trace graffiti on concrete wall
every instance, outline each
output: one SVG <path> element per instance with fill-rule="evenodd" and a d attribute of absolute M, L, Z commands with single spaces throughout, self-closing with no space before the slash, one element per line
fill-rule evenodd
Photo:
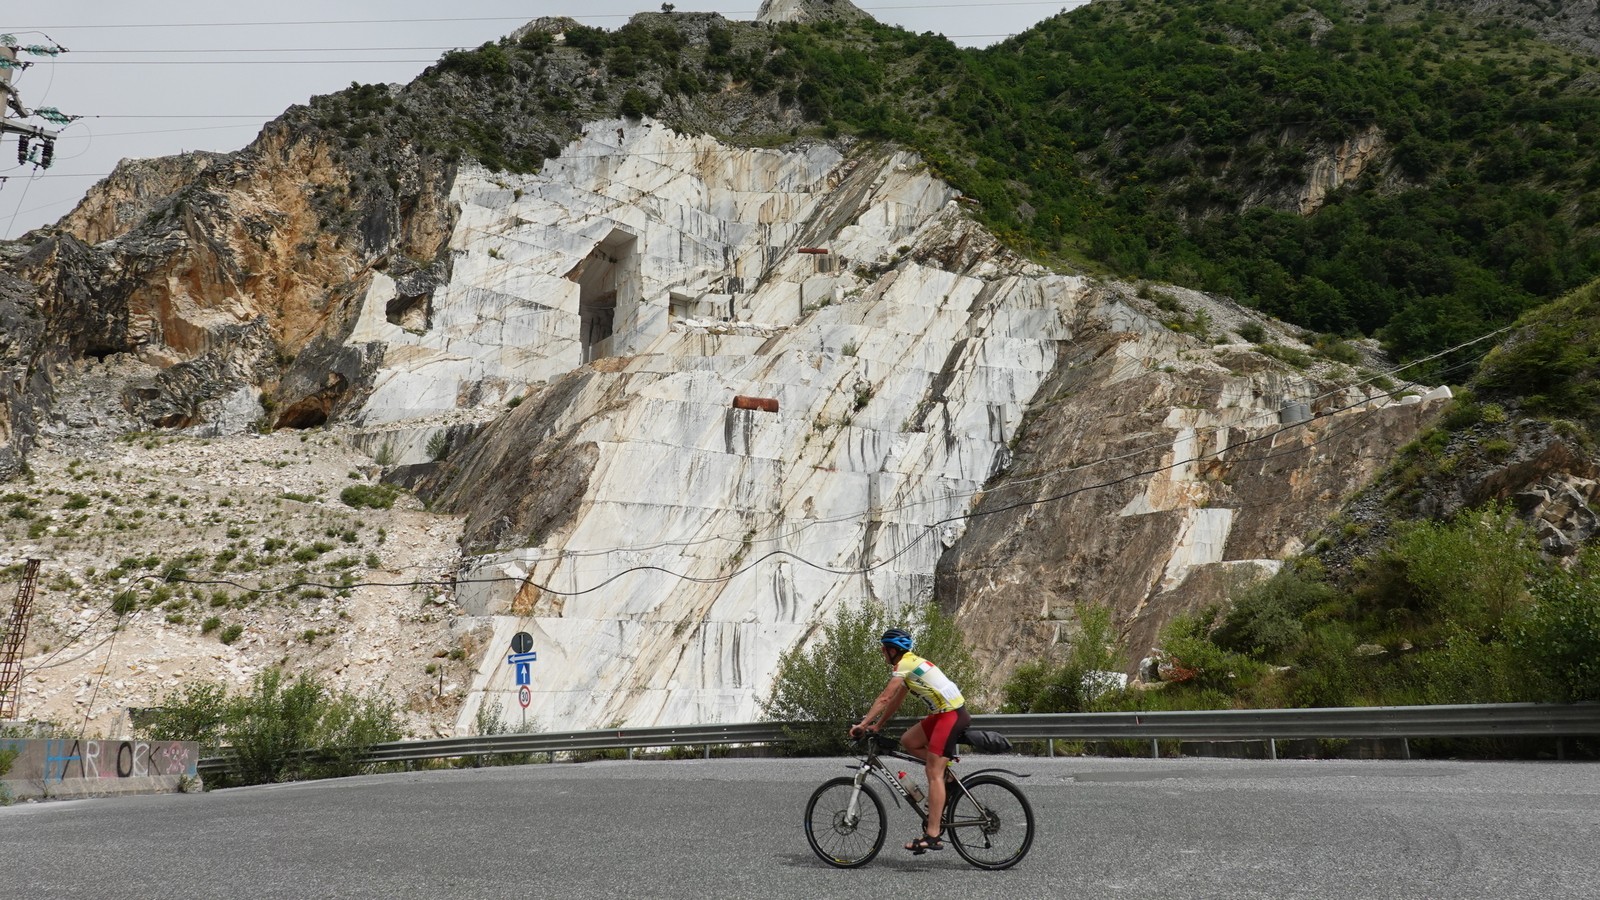
<path fill-rule="evenodd" d="M 199 756 L 198 744 L 191 742 L 81 739 L 43 739 L 0 742 L 0 746 L 10 746 L 20 752 L 6 776 L 7 780 L 28 780 L 56 784 L 72 780 L 122 779 L 161 776 L 196 775 Z"/>

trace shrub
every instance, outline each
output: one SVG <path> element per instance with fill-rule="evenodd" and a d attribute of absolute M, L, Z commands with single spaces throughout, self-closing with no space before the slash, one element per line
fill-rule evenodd
<path fill-rule="evenodd" d="M 1558 573 L 1540 583 L 1535 590 L 1535 601 L 1525 617 L 1511 631 L 1510 642 L 1521 663 L 1522 670 L 1532 674 L 1540 681 L 1540 698 L 1560 702 L 1600 701 L 1600 578 L 1591 566 L 1577 573 Z M 1589 563 L 1597 562 L 1596 551 L 1592 550 L 1584 555 Z"/>
<path fill-rule="evenodd" d="M 1263 326 L 1254 322 L 1248 322 L 1235 329 L 1235 333 L 1246 342 L 1258 344 L 1266 340 L 1267 334 Z"/>
<path fill-rule="evenodd" d="M 439 461 L 445 458 L 450 451 L 451 445 L 448 432 L 442 429 L 433 432 L 426 444 L 426 452 L 429 459 L 433 461 Z"/>
<path fill-rule="evenodd" d="M 475 734 L 489 736 L 508 734 L 530 734 L 539 732 L 538 722 L 526 722 L 514 727 L 502 719 L 504 712 L 501 702 L 497 700 L 492 703 L 481 704 L 475 715 Z M 535 755 L 531 752 L 478 755 L 469 758 L 472 765 L 506 766 L 529 764 Z"/>
<path fill-rule="evenodd" d="M 236 641 L 242 634 L 244 630 L 242 624 L 234 623 L 222 629 L 219 635 L 219 640 L 226 645 L 230 645 Z"/>
<path fill-rule="evenodd" d="M 1313 360 L 1311 356 L 1303 351 L 1274 343 L 1262 343 L 1257 345 L 1257 350 L 1263 354 L 1286 363 L 1296 368 L 1307 368 L 1312 364 Z"/>
<path fill-rule="evenodd" d="M 1224 649 L 1211 641 L 1209 635 L 1219 616 L 1219 608 L 1211 607 L 1196 614 L 1179 616 L 1170 621 L 1162 632 L 1160 644 L 1177 669 L 1178 677 L 1171 680 L 1185 683 L 1189 689 L 1201 691 L 1215 690 L 1232 693 L 1242 684 L 1252 681 L 1264 671 L 1264 665 L 1242 654 Z"/>
<path fill-rule="evenodd" d="M 354 508 L 391 509 L 399 492 L 397 488 L 391 485 L 381 484 L 371 485 L 364 484 L 348 486 L 340 492 L 340 500 L 348 506 Z"/>
<path fill-rule="evenodd" d="M 1069 643 L 1064 658 L 1059 660 L 1043 659 L 1021 665 L 1003 687 L 1001 713 L 1040 713 L 1097 711 L 1109 708 L 1115 703 L 1115 692 L 1107 691 L 1092 673 L 1121 670 L 1125 663 L 1125 649 L 1114 630 L 1109 609 L 1081 603 L 1076 610 L 1080 629 Z"/>
<path fill-rule="evenodd" d="M 1391 584 L 1391 589 L 1404 592 L 1401 599 L 1430 620 L 1447 623 L 1481 637 L 1497 634 L 1508 613 L 1527 598 L 1528 578 L 1541 564 L 1531 533 L 1509 507 L 1492 505 L 1483 509 L 1464 511 L 1448 524 L 1424 521 L 1406 526 L 1381 561 L 1399 574 L 1399 585 Z"/>
<path fill-rule="evenodd" d="M 652 116 L 659 110 L 659 101 L 654 97 L 637 88 L 630 88 L 624 95 L 620 103 L 618 114 L 621 118 L 637 120 L 645 116 Z"/>
<path fill-rule="evenodd" d="M 291 680 L 281 669 L 270 668 L 257 675 L 249 691 L 230 697 L 222 683 L 202 682 L 185 686 L 164 698 L 161 709 L 141 729 L 141 737 L 158 740 L 196 740 L 208 747 L 230 747 L 233 762 L 226 773 L 213 779 L 213 784 L 253 784 L 354 774 L 362 770 L 361 758 L 377 743 L 397 740 L 401 735 L 399 711 L 390 700 L 332 690 L 313 675 L 303 674 Z"/>
<path fill-rule="evenodd" d="M 162 698 L 161 705 L 148 711 L 138 729 L 140 736 L 153 740 L 194 741 L 200 744 L 203 752 L 215 751 L 221 745 L 223 732 L 229 709 L 226 686 L 220 682 L 199 681 L 180 686 L 171 690 Z"/>
<path fill-rule="evenodd" d="M 762 703 L 763 716 L 768 720 L 805 723 L 788 729 L 797 753 L 834 753 L 846 747 L 848 728 L 863 716 L 886 685 L 889 672 L 883 662 L 878 639 L 885 629 L 901 623 L 916 636 L 915 652 L 937 663 L 968 695 L 982 687 L 979 672 L 954 623 L 931 604 L 904 611 L 903 616 L 892 616 L 882 604 L 870 599 L 858 607 L 842 606 L 814 642 L 793 648 L 780 656 L 772 692 Z M 909 696 L 897 715 L 919 715 L 925 711 L 920 701 Z"/>
<path fill-rule="evenodd" d="M 1280 661 L 1299 645 L 1304 636 L 1303 619 L 1312 609 L 1337 598 L 1337 592 L 1327 585 L 1299 574 L 1294 568 L 1286 566 L 1271 578 L 1247 587 L 1233 596 L 1231 605 L 1223 615 L 1212 638 L 1216 644 L 1224 649 L 1274 661 Z"/>

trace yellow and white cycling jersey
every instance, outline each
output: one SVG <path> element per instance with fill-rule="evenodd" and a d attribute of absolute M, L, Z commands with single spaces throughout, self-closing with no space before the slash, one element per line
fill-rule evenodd
<path fill-rule="evenodd" d="M 964 699 L 959 688 L 932 662 L 909 651 L 904 653 L 897 664 L 892 676 L 904 678 L 910 692 L 922 699 L 933 712 L 947 712 L 963 707 Z"/>

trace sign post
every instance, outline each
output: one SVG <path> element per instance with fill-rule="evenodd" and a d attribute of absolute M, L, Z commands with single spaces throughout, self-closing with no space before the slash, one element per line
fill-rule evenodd
<path fill-rule="evenodd" d="M 513 637 L 511 643 L 512 652 L 507 658 L 507 663 L 513 666 L 519 704 L 522 710 L 522 727 L 526 728 L 526 712 L 531 702 L 531 675 L 530 664 L 537 660 L 537 653 L 532 651 L 532 636 L 526 632 L 518 632 Z"/>

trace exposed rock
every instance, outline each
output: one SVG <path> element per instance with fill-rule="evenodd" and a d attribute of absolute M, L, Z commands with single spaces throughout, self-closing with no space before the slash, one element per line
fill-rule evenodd
<path fill-rule="evenodd" d="M 194 182 L 202 171 L 212 165 L 225 162 L 229 157 L 225 154 L 197 151 L 174 156 L 151 159 L 125 159 L 119 163 L 113 173 L 97 185 L 56 227 L 91 245 L 122 236 L 137 226 L 149 215 L 171 200 L 183 188 Z"/>
<path fill-rule="evenodd" d="M 1298 206 L 1301 215 L 1311 215 L 1321 208 L 1327 196 L 1344 185 L 1359 180 L 1365 173 L 1389 158 L 1390 148 L 1378 126 L 1372 125 L 1348 139 L 1330 153 L 1313 160 Z"/>
<path fill-rule="evenodd" d="M 1544 476 L 1537 486 L 1518 493 L 1512 498 L 1520 514 L 1533 523 L 1542 551 L 1554 556 L 1571 556 L 1600 531 L 1600 517 L 1591 506 L 1600 495 L 1600 482 L 1562 472 Z"/>
<path fill-rule="evenodd" d="M 1129 646 L 1153 646 L 1165 621 L 1223 598 L 1240 583 L 1275 572 L 1279 561 L 1304 549 L 1302 541 L 1381 468 L 1395 448 L 1412 438 L 1437 410 L 1439 404 L 1393 405 L 1280 365 L 1253 372 L 1231 372 L 1216 363 L 1230 352 L 1158 328 L 1111 296 L 1078 307 L 1095 314 L 1075 323 L 1073 342 L 1029 410 L 1029 425 L 1005 474 L 987 486 L 966 534 L 938 564 L 938 595 L 982 657 L 1001 672 L 1038 655 L 1054 638 L 1042 611 L 1083 601 L 1109 607 Z M 1302 425 L 1282 425 L 1279 410 L 1289 399 L 1308 403 L 1316 417 Z"/>
<path fill-rule="evenodd" d="M 47 378 L 48 364 L 44 341 L 46 326 L 39 313 L 33 286 L 0 272 L 0 483 L 19 472 L 36 438 L 36 417 L 48 409 L 50 390 Z"/>
<path fill-rule="evenodd" d="M 853 21 L 871 19 L 870 15 L 860 9 L 848 0 L 763 0 L 756 21 L 763 23 L 780 23 L 784 22 L 803 23 L 823 21 Z"/>
<path fill-rule="evenodd" d="M 1273 568 L 1431 417 L 1436 402 L 1397 406 L 1338 385 L 1329 371 L 1296 371 L 1241 344 L 1212 344 L 1199 323 L 1234 330 L 1258 318 L 1219 299 L 1171 288 L 1146 301 L 1130 287 L 1052 273 L 1016 257 L 966 217 L 957 194 L 910 155 L 825 143 L 755 151 L 677 132 L 658 121 L 596 120 L 529 176 L 452 166 L 392 146 L 385 178 L 349 166 L 367 150 L 307 128 L 298 114 L 269 127 L 247 152 L 212 162 L 166 200 L 114 189 L 75 226 L 87 237 L 148 206 L 137 227 L 96 245 L 59 232 L 13 263 L 37 282 L 48 317 L 43 339 L 85 360 L 66 370 L 81 388 L 59 405 L 52 434 L 157 425 L 237 435 L 261 390 L 277 427 L 331 426 L 462 522 L 463 534 L 440 528 L 433 557 L 466 550 L 453 633 L 472 636 L 460 700 L 436 707 L 465 731 L 488 703 L 509 709 L 514 687 L 502 653 L 512 632 L 533 632 L 541 656 L 532 715 L 549 727 L 750 719 L 783 650 L 804 644 L 838 607 L 871 595 L 898 609 L 936 596 L 953 608 L 996 681 L 1062 636 L 1055 612 L 1083 600 L 1109 605 L 1135 646 L 1147 646 L 1163 622 Z M 846 2 L 767 5 L 770 15 L 860 14 Z M 386 670 L 394 650 L 350 651 L 350 670 Z M 737 395 L 775 399 L 777 412 L 732 408 Z M 319 483 L 317 493 L 276 499 L 314 505 L 336 488 Z M 91 386 L 120 384 L 108 402 L 84 400 Z M 349 463 L 348 477 L 360 482 L 378 467 Z"/>
<path fill-rule="evenodd" d="M 1517 22 L 1542 38 L 1556 45 L 1592 56 L 1600 56 L 1600 3 L 1595 0 L 1563 0 L 1557 3 L 1544 2 L 1544 0 L 1472 0 L 1468 7 L 1472 15 L 1505 19 Z"/>

